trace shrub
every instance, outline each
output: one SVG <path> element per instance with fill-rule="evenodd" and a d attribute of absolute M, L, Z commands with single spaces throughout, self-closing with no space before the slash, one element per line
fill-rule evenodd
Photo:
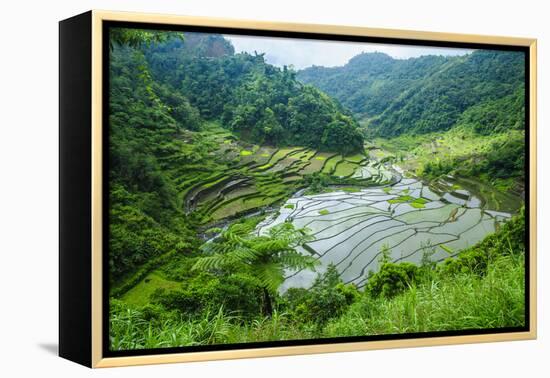
<path fill-rule="evenodd" d="M 371 274 L 368 279 L 368 283 L 366 289 L 369 294 L 374 297 L 382 297 L 391 298 L 407 289 L 416 283 L 420 278 L 420 268 L 412 263 L 398 263 L 384 262 L 377 273 Z"/>
<path fill-rule="evenodd" d="M 261 296 L 261 289 L 256 279 L 244 274 L 234 274 L 220 277 L 207 273 L 202 272 L 187 281 L 180 290 L 167 291 L 163 289 L 159 289 L 151 296 L 153 303 L 158 304 L 169 310 L 176 310 L 184 314 L 194 316 L 210 311 L 216 311 L 223 306 L 225 313 L 239 313 L 245 316 L 257 316 L 261 311 L 261 304 L 258 300 Z"/>
<path fill-rule="evenodd" d="M 290 313 L 295 320 L 301 323 L 315 323 L 320 326 L 325 324 L 331 319 L 339 316 L 344 313 L 346 309 L 361 296 L 354 284 L 344 284 L 341 280 L 338 272 L 334 266 L 330 265 L 327 270 L 323 275 L 319 275 L 310 289 L 296 288 L 289 289 L 283 296 L 282 303 Z"/>

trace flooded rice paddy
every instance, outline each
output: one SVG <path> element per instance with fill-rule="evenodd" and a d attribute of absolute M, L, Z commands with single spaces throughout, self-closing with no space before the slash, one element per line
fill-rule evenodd
<path fill-rule="evenodd" d="M 306 244 L 301 250 L 304 254 L 311 254 L 319 259 L 320 263 L 315 272 L 307 270 L 287 272 L 287 277 L 281 289 L 283 291 L 290 287 L 310 287 L 317 274 L 325 270 L 330 263 L 335 265 L 345 283 L 353 283 L 359 287 L 364 286 L 369 272 L 378 270 L 382 250 L 387 250 L 392 261 L 397 262 L 404 261 L 420 264 L 426 257 L 432 261 L 441 261 L 480 241 L 487 235 L 493 232 L 516 211 L 521 202 L 519 198 L 495 198 L 498 194 L 493 193 L 488 197 L 474 186 L 463 182 L 459 186 L 453 176 L 429 186 L 414 178 L 401 178 L 395 185 L 369 188 L 354 192 L 336 190 L 332 192 L 314 195 L 303 195 L 301 191 L 281 206 L 279 212 L 271 215 L 258 225 L 258 233 L 264 233 L 270 228 L 282 222 L 291 222 L 298 228 L 307 228 L 314 239 Z M 367 175 L 375 173 L 370 167 L 366 167 L 356 175 Z"/>

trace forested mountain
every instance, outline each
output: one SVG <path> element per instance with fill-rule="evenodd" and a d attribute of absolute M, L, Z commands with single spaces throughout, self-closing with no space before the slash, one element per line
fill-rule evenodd
<path fill-rule="evenodd" d="M 317 86 L 332 96 L 339 99 L 343 105 L 350 109 L 361 118 L 368 117 L 382 113 L 391 103 L 395 98 L 415 84 L 432 74 L 448 61 L 448 58 L 437 56 L 428 56 L 415 59 L 397 60 L 384 53 L 374 52 L 376 53 L 363 53 L 351 58 L 345 66 L 339 67 L 326 67 L 314 66 L 298 72 L 298 80 Z"/>
<path fill-rule="evenodd" d="M 199 140 L 195 145 L 186 146 L 177 136 L 183 128 L 200 129 L 201 121 L 198 111 L 182 96 L 168 97 L 168 89 L 152 80 L 144 56 L 139 50 L 129 47 L 115 46 L 110 55 L 110 141 L 109 145 L 110 167 L 110 276 L 119 278 L 169 251 L 186 251 L 195 238 L 183 216 L 175 184 L 166 173 L 167 166 L 162 161 L 162 157 L 178 152 L 182 154 L 180 161 L 199 162 L 207 156 Z M 167 105 L 170 98 L 175 102 L 172 106 Z M 163 94 L 167 102 L 163 102 L 159 97 Z"/>
<path fill-rule="evenodd" d="M 110 171 L 111 232 L 110 259 L 112 277 L 122 277 L 144 265 L 159 263 L 154 259 L 171 252 L 178 253 L 192 249 L 199 242 L 192 227 L 195 222 L 184 214 L 183 197 L 197 180 L 235 170 L 235 176 L 242 175 L 227 154 L 221 153 L 217 137 L 209 128 L 213 123 L 239 136 L 239 143 L 253 142 L 260 144 L 307 147 L 331 152 L 351 153 L 363 149 L 363 139 L 352 116 L 348 115 L 338 103 L 314 87 L 300 84 L 291 70 L 276 68 L 266 63 L 262 55 L 235 54 L 232 45 L 220 35 L 186 33 L 182 39 L 173 33 L 167 36 L 144 32 L 126 33 L 122 30 L 113 34 L 110 55 Z M 281 199 L 293 186 L 287 183 L 278 187 L 272 181 L 258 206 Z M 235 147 L 230 143 L 223 146 L 228 150 Z"/>
<path fill-rule="evenodd" d="M 334 100 L 314 87 L 302 84 L 296 80 L 294 71 L 285 68 L 281 69 L 266 63 L 263 55 L 235 54 L 232 45 L 221 36 L 192 33 L 187 33 L 184 40 L 176 38 L 145 49 L 144 53 L 152 80 L 167 89 L 158 93 L 161 100 L 168 105 L 181 103 L 182 98 L 199 111 L 200 117 L 206 120 L 219 119 L 223 126 L 238 133 L 241 139 L 256 143 L 275 145 L 298 145 L 324 150 L 348 153 L 362 150 L 363 138 L 357 130 L 357 124 L 353 117 Z M 173 115 L 178 117 L 176 110 Z"/>
<path fill-rule="evenodd" d="M 471 125 L 477 132 L 485 133 L 523 127 L 524 75 L 524 53 L 480 50 L 467 55 L 454 57 L 428 56 L 399 60 L 382 53 L 363 53 L 351 59 L 345 66 L 332 68 L 312 67 L 298 72 L 298 78 L 305 83 L 315 85 L 340 101 L 366 122 L 368 135 L 390 137 L 405 133 L 418 134 L 447 130 L 457 125 Z"/>

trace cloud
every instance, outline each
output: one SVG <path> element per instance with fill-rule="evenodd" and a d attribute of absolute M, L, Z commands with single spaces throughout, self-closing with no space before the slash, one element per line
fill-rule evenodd
<path fill-rule="evenodd" d="M 330 67 L 344 65 L 354 56 L 364 52 L 383 52 L 397 59 L 403 59 L 425 55 L 464 55 L 474 50 L 467 49 L 421 46 L 415 46 L 388 44 L 311 40 L 305 39 L 283 38 L 264 37 L 233 35 L 224 35 L 234 46 L 236 52 L 265 53 L 266 61 L 277 66 L 292 65 L 297 69 L 305 68 L 313 65 Z"/>

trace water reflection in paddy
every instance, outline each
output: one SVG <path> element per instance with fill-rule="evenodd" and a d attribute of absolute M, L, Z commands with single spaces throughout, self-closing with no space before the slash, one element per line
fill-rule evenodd
<path fill-rule="evenodd" d="M 416 179 L 404 178 L 397 184 L 390 187 L 370 188 L 351 193 L 340 191 L 315 195 L 304 195 L 299 193 L 284 204 L 278 213 L 258 225 L 258 232 L 262 233 L 280 222 L 290 221 L 298 228 L 306 227 L 315 238 L 300 250 L 304 253 L 313 253 L 322 262 L 315 272 L 307 271 L 289 272 L 282 288 L 310 286 L 318 272 L 323 272 L 330 263 L 336 266 L 344 282 L 364 286 L 368 271 L 377 271 L 381 250 L 386 247 L 390 249 L 390 256 L 393 261 L 404 261 L 419 263 L 427 253 L 433 261 L 443 260 L 478 242 L 497 228 L 496 224 L 509 218 L 513 209 L 508 212 L 487 208 L 488 202 L 469 191 L 450 182 L 443 182 L 435 187 L 429 187 Z"/>

